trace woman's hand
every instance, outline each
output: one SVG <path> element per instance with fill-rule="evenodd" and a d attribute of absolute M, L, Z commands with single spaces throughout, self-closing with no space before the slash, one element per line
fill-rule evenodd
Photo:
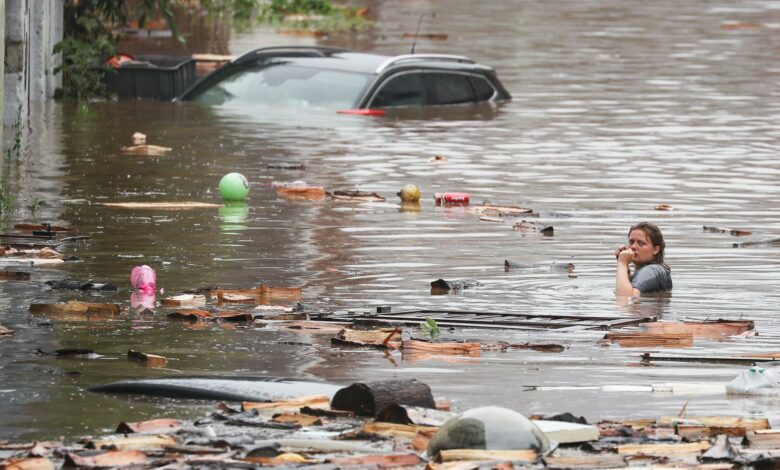
<path fill-rule="evenodd" d="M 634 259 L 634 253 L 631 249 L 625 248 L 618 253 L 618 264 L 624 265 L 628 266 Z"/>
<path fill-rule="evenodd" d="M 618 258 L 621 251 L 628 249 L 629 248 L 625 245 L 621 245 L 621 246 L 617 248 L 614 252 L 614 255 L 616 259 Z"/>

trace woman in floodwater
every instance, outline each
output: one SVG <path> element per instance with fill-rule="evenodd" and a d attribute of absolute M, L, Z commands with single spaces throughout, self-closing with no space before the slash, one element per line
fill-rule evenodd
<path fill-rule="evenodd" d="M 646 222 L 642 222 L 631 227 L 628 236 L 628 245 L 621 246 L 614 253 L 617 259 L 616 278 L 616 294 L 620 296 L 637 296 L 643 293 L 662 292 L 672 291 L 671 269 L 664 262 L 665 241 L 660 230 L 656 225 Z M 635 272 L 631 273 L 630 265 L 633 261 Z"/>

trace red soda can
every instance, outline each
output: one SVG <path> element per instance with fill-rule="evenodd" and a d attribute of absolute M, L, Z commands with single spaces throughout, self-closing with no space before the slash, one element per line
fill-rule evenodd
<path fill-rule="evenodd" d="M 448 193 L 434 193 L 435 205 L 468 205 L 471 197 L 466 193 L 450 192 Z"/>

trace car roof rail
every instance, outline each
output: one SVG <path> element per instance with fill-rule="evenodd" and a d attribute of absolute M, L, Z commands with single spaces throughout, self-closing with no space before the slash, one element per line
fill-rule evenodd
<path fill-rule="evenodd" d="M 260 57 L 276 57 L 280 56 L 305 57 L 327 57 L 336 53 L 345 52 L 349 52 L 349 49 L 336 47 L 322 46 L 273 46 L 255 49 L 247 52 L 235 58 L 232 62 L 238 64 L 256 59 Z"/>
<path fill-rule="evenodd" d="M 401 55 L 390 58 L 379 65 L 376 70 L 376 73 L 380 73 L 391 66 L 406 62 L 429 60 L 434 61 L 440 61 L 464 63 L 474 64 L 475 62 L 467 57 L 458 55 L 438 54 L 409 54 L 405 55 Z"/>

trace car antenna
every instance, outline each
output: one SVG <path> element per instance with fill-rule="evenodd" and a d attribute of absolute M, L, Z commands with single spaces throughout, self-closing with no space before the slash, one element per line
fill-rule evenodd
<path fill-rule="evenodd" d="M 415 53 L 415 49 L 418 36 L 421 24 L 424 14 L 425 13 L 420 13 L 416 29 L 414 36 L 413 42 L 410 53 L 413 54 Z"/>

